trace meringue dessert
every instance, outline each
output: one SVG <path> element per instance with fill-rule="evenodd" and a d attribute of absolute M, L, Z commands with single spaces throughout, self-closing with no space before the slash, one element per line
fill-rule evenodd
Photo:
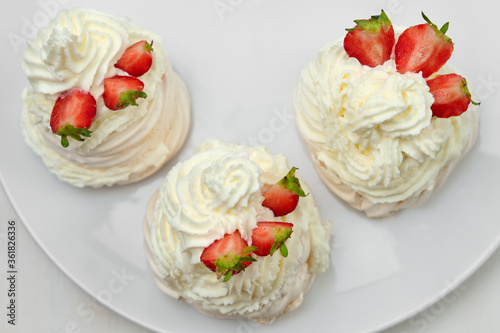
<path fill-rule="evenodd" d="M 143 223 L 146 252 L 157 284 L 162 291 L 175 299 L 184 300 L 206 315 L 223 318 L 251 319 L 261 324 L 269 324 L 279 316 L 298 307 L 313 282 L 316 273 L 323 272 L 329 267 L 329 223 L 322 225 L 319 213 L 308 187 L 294 175 L 296 168 L 289 169 L 286 158 L 281 155 L 273 155 L 265 147 L 250 147 L 224 142 L 214 139 L 206 139 L 191 158 L 174 166 L 168 174 L 160 189 L 151 197 Z M 298 185 L 300 197 L 288 189 Z"/>
<path fill-rule="evenodd" d="M 371 217 L 383 217 L 391 215 L 400 209 L 415 206 L 423 202 L 441 186 L 457 163 L 473 147 L 478 131 L 478 103 L 472 101 L 465 81 L 447 62 L 453 50 L 451 39 L 445 35 L 448 24 L 439 29 L 423 14 L 426 23 L 404 29 L 394 28 L 383 11 L 380 15 L 367 20 L 356 20 L 357 25 L 342 38 L 328 44 L 302 69 L 295 87 L 293 100 L 298 130 L 307 144 L 318 173 L 331 191 L 354 208 Z M 422 54 L 422 50 L 432 51 Z"/>
<path fill-rule="evenodd" d="M 60 11 L 55 19 L 39 31 L 37 39 L 28 43 L 21 66 L 30 83 L 22 92 L 22 128 L 25 141 L 59 179 L 78 187 L 97 187 L 132 183 L 151 175 L 178 152 L 186 139 L 190 124 L 190 98 L 185 84 L 172 68 L 159 36 L 138 26 L 127 19 L 84 8 Z"/>

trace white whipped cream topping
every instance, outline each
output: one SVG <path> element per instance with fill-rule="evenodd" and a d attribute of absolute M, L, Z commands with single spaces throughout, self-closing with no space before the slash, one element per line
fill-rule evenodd
<path fill-rule="evenodd" d="M 232 154 L 222 150 L 215 150 L 197 154 L 185 162 L 174 167 L 169 173 L 163 187 L 160 191 L 160 203 L 166 219 L 177 235 L 181 252 L 188 252 L 191 256 L 191 264 L 199 263 L 202 250 L 216 240 L 222 238 L 225 234 L 239 230 L 243 237 L 248 240 L 251 236 L 251 231 L 257 224 L 255 207 L 261 202 L 259 177 L 261 172 L 257 165 L 249 160 L 248 152 L 236 152 Z"/>
<path fill-rule="evenodd" d="M 455 162 L 470 146 L 475 140 L 477 124 L 476 110 L 473 106 L 461 116 L 443 119 L 433 117 L 430 108 L 434 100 L 425 81 L 420 73 L 397 74 L 394 59 L 389 60 L 383 65 L 373 68 L 361 65 L 355 58 L 350 58 L 344 51 L 341 39 L 325 46 L 319 53 L 301 72 L 294 96 L 297 127 L 310 147 L 313 158 L 327 176 L 323 174 L 323 178 L 340 178 L 341 182 L 360 194 L 372 203 L 396 203 L 418 195 L 434 185 L 434 180 L 443 168 Z M 441 72 L 449 71 L 447 66 Z"/>
<path fill-rule="evenodd" d="M 124 18 L 120 18 L 90 9 L 77 8 L 59 12 L 56 18 L 45 28 L 41 29 L 36 40 L 29 42 L 22 65 L 30 84 L 23 93 L 23 114 L 22 123 L 26 141 L 58 177 L 76 186 L 90 186 L 97 187 L 136 180 L 142 175 L 150 175 L 152 169 L 157 169 L 179 149 L 183 142 L 189 126 L 189 97 L 185 85 L 172 69 L 159 36 L 136 25 Z M 153 64 L 149 71 L 139 78 L 144 84 L 147 98 L 138 100 L 138 106 L 130 106 L 122 110 L 112 111 L 106 108 L 102 99 L 104 79 L 116 75 L 129 75 L 113 66 L 127 47 L 143 39 L 153 42 Z M 89 91 L 97 101 L 97 113 L 91 128 L 91 137 L 81 142 L 69 138 L 70 144 L 68 148 L 61 148 L 59 136 L 52 133 L 49 122 L 53 106 L 60 93 L 77 87 Z"/>
<path fill-rule="evenodd" d="M 285 217 L 274 218 L 271 211 L 261 206 L 263 198 L 259 189 L 264 183 L 273 184 L 285 175 L 289 170 L 286 159 L 280 155 L 273 156 L 268 150 L 262 147 L 251 148 L 240 145 L 224 143 L 210 138 L 202 144 L 192 158 L 173 167 L 151 204 L 145 219 L 145 229 L 148 253 L 159 284 L 170 295 L 187 300 L 203 312 L 218 316 L 253 318 L 267 323 L 285 311 L 299 305 L 316 272 L 325 271 L 329 264 L 329 232 L 327 227 L 322 226 L 317 208 L 311 193 L 305 198 L 301 198 L 295 211 Z M 232 277 L 229 282 L 224 282 L 200 262 L 200 256 L 204 248 L 227 233 L 238 230 L 251 246 L 251 233 L 257 222 L 269 220 L 287 221 L 294 224 L 293 233 L 287 244 L 289 255 L 286 259 L 276 252 L 273 256 L 260 257 L 244 271 Z M 307 193 L 311 191 L 301 182 Z"/>

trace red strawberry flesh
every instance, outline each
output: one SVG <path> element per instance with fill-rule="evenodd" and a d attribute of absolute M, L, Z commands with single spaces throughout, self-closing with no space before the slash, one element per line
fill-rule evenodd
<path fill-rule="evenodd" d="M 152 45 L 153 43 L 152 41 L 151 44 L 144 40 L 142 40 L 130 46 L 126 49 L 121 57 L 114 66 L 126 72 L 130 75 L 137 77 L 141 76 L 147 72 L 150 68 L 153 60 L 151 52 L 153 51 Z"/>
<path fill-rule="evenodd" d="M 237 230 L 231 234 L 227 234 L 222 238 L 214 242 L 204 249 L 200 257 L 201 262 L 211 270 L 217 273 L 218 277 L 224 275 L 225 277 L 224 281 L 228 281 L 232 275 L 237 274 L 250 265 L 255 259 L 251 257 L 251 253 L 256 249 L 253 247 L 249 247 L 247 242 L 242 238 L 238 230 Z"/>
<path fill-rule="evenodd" d="M 254 254 L 261 256 L 274 255 L 275 250 L 279 248 L 283 257 L 287 257 L 288 253 L 285 242 L 290 236 L 292 232 L 293 224 L 284 222 L 258 222 L 256 227 L 252 233 L 252 245 L 258 248 L 257 249 Z"/>
<path fill-rule="evenodd" d="M 79 88 L 63 92 L 56 101 L 52 110 L 50 121 L 50 125 L 52 132 L 61 136 L 61 145 L 65 148 L 69 146 L 69 142 L 67 138 L 69 136 L 78 141 L 83 141 L 82 136 L 86 137 L 90 137 L 91 131 L 88 130 L 92 124 L 96 114 L 96 99 L 88 92 Z"/>
<path fill-rule="evenodd" d="M 261 205 L 270 209 L 271 209 L 276 217 L 286 215 L 292 212 L 298 204 L 299 200 L 299 196 L 305 197 L 306 195 L 300 186 L 300 182 L 295 176 L 295 171 L 297 168 L 293 167 L 286 176 L 282 178 L 279 182 L 270 187 L 267 191 L 263 193 L 264 200 Z"/>
<path fill-rule="evenodd" d="M 134 77 L 126 76 L 113 76 L 115 77 L 108 78 L 104 80 L 104 88 L 103 99 L 106 107 L 112 110 L 118 110 L 123 109 L 131 105 L 136 106 L 138 105 L 136 101 L 139 98 L 146 98 L 147 96 L 145 92 L 143 92 L 144 87 L 144 83 L 140 80 Z"/>
<path fill-rule="evenodd" d="M 448 74 L 446 75 L 439 75 L 434 78 L 426 81 L 430 91 L 434 98 L 434 102 L 431 107 L 434 116 L 441 118 L 448 118 L 452 116 L 459 116 L 468 109 L 470 103 L 477 105 L 479 104 L 471 100 L 471 96 L 467 86 L 467 80 L 458 74 Z"/>
<path fill-rule="evenodd" d="M 349 56 L 355 58 L 363 65 L 374 67 L 381 65 L 390 59 L 393 47 L 395 43 L 395 36 L 393 27 L 391 22 L 383 10 L 379 16 L 373 16 L 367 20 L 355 20 L 356 26 L 351 29 L 346 29 L 348 32 L 344 39 L 344 49 Z"/>
<path fill-rule="evenodd" d="M 422 14 L 427 23 L 414 26 L 405 30 L 399 37 L 395 47 L 395 59 L 397 71 L 400 73 L 414 72 L 415 73 L 422 72 L 422 76 L 426 78 L 439 70 L 448 60 L 451 56 L 454 48 L 452 40 L 446 34 L 448 27 L 448 22 L 439 30 L 422 12 Z"/>

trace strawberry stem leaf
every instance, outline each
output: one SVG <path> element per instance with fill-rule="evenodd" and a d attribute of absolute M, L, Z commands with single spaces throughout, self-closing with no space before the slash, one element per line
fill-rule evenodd
<path fill-rule="evenodd" d="M 65 148 L 67 148 L 69 146 L 69 142 L 66 135 L 61 135 L 61 145 Z"/>
<path fill-rule="evenodd" d="M 136 101 L 137 98 L 147 98 L 147 94 L 145 92 L 141 91 L 134 90 L 130 90 L 128 91 L 124 91 L 120 93 L 120 99 L 115 108 L 121 108 L 123 109 L 129 106 L 129 105 L 136 106 L 138 105 Z"/>
<path fill-rule="evenodd" d="M 468 88 L 467 81 L 464 77 L 461 82 L 461 87 L 464 94 L 470 98 L 471 96 L 470 92 Z M 477 106 L 481 104 L 480 102 L 476 102 L 471 99 L 470 100 L 470 101 L 472 104 Z"/>
<path fill-rule="evenodd" d="M 377 18 L 376 19 L 381 25 L 390 26 L 392 25 L 392 23 L 384 11 L 385 10 L 381 10 L 381 14 L 378 16 L 372 16 L 372 20 L 373 19 Z"/>
<path fill-rule="evenodd" d="M 61 126 L 61 128 L 55 133 L 61 136 L 61 145 L 65 148 L 69 147 L 69 142 L 67 136 L 69 136 L 78 141 L 85 141 L 83 140 L 85 139 L 80 136 L 89 137 L 91 136 L 92 131 L 88 130 L 89 129 L 74 127 L 73 125 L 69 124 L 64 124 L 66 125 Z"/>
<path fill-rule="evenodd" d="M 291 191 L 297 195 L 301 197 L 305 197 L 309 194 L 305 194 L 300 185 L 300 183 L 299 179 L 295 176 L 295 172 L 297 169 L 296 167 L 292 167 L 288 174 L 282 178 L 279 182 L 279 183 L 282 187 Z"/>
<path fill-rule="evenodd" d="M 249 246 L 245 248 L 244 248 L 241 254 L 242 257 L 247 255 L 259 249 L 255 246 Z"/>
<path fill-rule="evenodd" d="M 353 28 L 347 28 L 346 31 L 352 31 L 358 29 L 362 29 L 368 32 L 377 33 L 380 31 L 381 26 L 391 26 L 392 24 L 390 20 L 383 10 L 382 10 L 380 15 L 374 15 L 369 19 L 365 19 L 353 20 L 357 25 Z"/>
<path fill-rule="evenodd" d="M 449 26 L 449 22 L 448 22 L 444 24 L 440 30 L 443 34 L 447 34 L 446 33 L 448 30 Z"/>
<path fill-rule="evenodd" d="M 434 26 L 435 26 L 430 20 L 424 13 L 422 10 L 421 14 L 424 19 L 429 25 Z"/>
<path fill-rule="evenodd" d="M 255 258 L 251 257 L 242 257 L 241 260 L 241 262 L 253 262 L 258 261 Z"/>
<path fill-rule="evenodd" d="M 143 47 L 145 51 L 153 51 L 153 41 L 152 39 L 151 43 L 148 43 L 146 42 Z"/>
<path fill-rule="evenodd" d="M 224 276 L 223 282 L 229 281 L 233 274 L 237 272 L 245 270 L 245 265 L 244 267 L 243 262 L 255 262 L 256 260 L 254 257 L 247 256 L 258 249 L 254 246 L 249 246 L 244 248 L 241 255 L 236 254 L 233 252 L 221 256 L 215 260 L 214 265 L 216 266 L 216 270 L 217 278 Z"/>
<path fill-rule="evenodd" d="M 274 234 L 275 240 L 272 246 L 271 247 L 269 254 L 272 256 L 279 247 L 280 252 L 284 258 L 288 256 L 288 250 L 285 244 L 286 240 L 289 239 L 293 231 L 292 229 L 288 228 L 278 228 L 274 229 Z"/>
<path fill-rule="evenodd" d="M 282 255 L 282 256 L 286 258 L 288 255 L 288 250 L 285 244 L 286 243 L 282 243 L 280 246 L 280 252 Z"/>
<path fill-rule="evenodd" d="M 433 27 L 437 34 L 442 36 L 446 41 L 452 42 L 451 38 L 445 35 L 448 30 L 449 26 L 449 22 L 445 23 L 441 28 L 442 29 L 438 29 L 438 28 L 422 11 L 422 16 L 426 22 L 428 24 L 432 27 Z"/>
<path fill-rule="evenodd" d="M 272 256 L 275 252 L 279 245 L 279 242 L 277 241 L 275 241 L 272 246 L 270 250 L 270 255 Z"/>
<path fill-rule="evenodd" d="M 233 274 L 233 270 L 231 269 L 224 275 L 224 278 L 223 282 L 228 282 L 231 278 Z"/>

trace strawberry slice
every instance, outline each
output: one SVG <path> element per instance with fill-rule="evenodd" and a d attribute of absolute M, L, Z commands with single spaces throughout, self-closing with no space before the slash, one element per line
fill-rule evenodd
<path fill-rule="evenodd" d="M 255 246 L 248 246 L 248 243 L 241 237 L 240 232 L 237 230 L 231 234 L 227 234 L 221 239 L 217 240 L 204 249 L 200 257 L 201 262 L 212 271 L 216 272 L 218 278 L 224 275 L 224 282 L 228 282 L 232 275 L 236 274 L 243 270 L 256 260 L 255 258 L 251 257 L 251 253 L 257 249 Z"/>
<path fill-rule="evenodd" d="M 117 68 L 121 69 L 134 77 L 138 77 L 146 73 L 150 68 L 152 64 L 153 59 L 152 55 L 153 47 L 152 49 L 153 42 L 149 43 L 145 40 L 141 40 L 126 49 L 121 57 L 114 66 Z"/>
<path fill-rule="evenodd" d="M 147 96 L 145 92 L 143 92 L 144 87 L 144 83 L 140 80 L 134 77 L 126 76 L 118 76 L 118 75 L 104 80 L 104 88 L 103 99 L 106 107 L 112 110 L 119 110 L 125 108 L 130 105 L 136 106 L 138 105 L 136 101 L 137 98 L 146 98 Z"/>
<path fill-rule="evenodd" d="M 291 237 L 293 225 L 292 223 L 278 222 L 258 222 L 256 227 L 252 233 L 252 245 L 258 247 L 254 254 L 261 256 L 273 255 L 278 247 L 283 257 L 288 257 L 288 250 L 284 242 Z"/>
<path fill-rule="evenodd" d="M 385 62 L 390 59 L 393 47 L 395 43 L 395 36 L 393 27 L 391 22 L 383 10 L 379 16 L 373 16 L 367 20 L 354 20 L 356 26 L 350 29 L 346 29 L 348 32 L 344 39 L 344 49 L 349 56 L 355 58 L 363 65 L 374 67 L 381 65 Z"/>
<path fill-rule="evenodd" d="M 434 116 L 441 118 L 448 118 L 452 116 L 459 116 L 468 109 L 469 103 L 476 105 L 480 104 L 471 100 L 471 95 L 467 87 L 467 80 L 458 74 L 448 74 L 446 75 L 439 75 L 434 78 L 426 81 L 430 91 L 434 98 L 434 102 L 431 107 Z"/>
<path fill-rule="evenodd" d="M 271 209 L 276 217 L 286 215 L 292 212 L 296 207 L 298 205 L 299 197 L 305 197 L 306 195 L 300 185 L 299 179 L 295 177 L 295 171 L 297 168 L 293 167 L 286 176 L 263 193 L 264 199 L 261 205 L 270 209 Z"/>
<path fill-rule="evenodd" d="M 416 72 L 414 73 L 422 72 L 423 77 L 426 78 L 440 69 L 447 61 L 450 58 L 454 48 L 452 40 L 445 34 L 448 29 L 449 23 L 445 23 L 441 29 L 438 29 L 436 25 L 431 22 L 422 11 L 422 16 L 427 23 L 414 26 L 407 29 L 400 35 L 395 47 L 395 60 L 398 73 Z"/>
<path fill-rule="evenodd" d="M 55 103 L 51 113 L 50 124 L 52 132 L 61 136 L 61 145 L 66 149 L 69 145 L 68 136 L 78 141 L 83 141 L 82 136 L 86 137 L 90 137 L 91 131 L 88 130 L 92 124 L 96 114 L 96 99 L 88 92 L 79 88 L 78 88 L 61 93 Z"/>

